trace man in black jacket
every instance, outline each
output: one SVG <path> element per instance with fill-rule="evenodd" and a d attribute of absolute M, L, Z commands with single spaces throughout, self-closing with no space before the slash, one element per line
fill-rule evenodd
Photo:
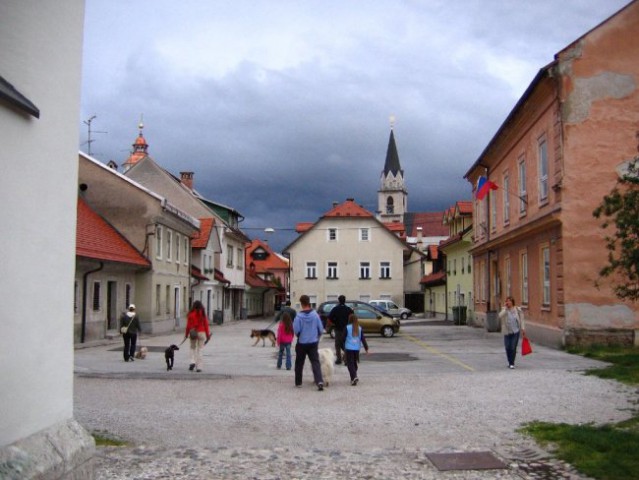
<path fill-rule="evenodd" d="M 331 311 L 328 317 L 334 327 L 336 360 L 336 364 L 342 364 L 342 353 L 349 316 L 354 313 L 352 309 L 345 304 L 345 296 L 341 294 L 338 298 L 338 304 Z"/>

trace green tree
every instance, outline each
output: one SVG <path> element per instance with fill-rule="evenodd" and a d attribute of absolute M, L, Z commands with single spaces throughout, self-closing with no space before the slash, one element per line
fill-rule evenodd
<path fill-rule="evenodd" d="M 635 157 L 629 164 L 627 172 L 618 179 L 617 183 L 610 193 L 604 197 L 602 202 L 592 213 L 597 218 L 603 218 L 602 228 L 614 227 L 612 233 L 605 236 L 606 246 L 608 253 L 608 264 L 600 270 L 600 277 L 613 277 L 613 290 L 618 298 L 635 301 L 639 300 L 639 157 Z"/>

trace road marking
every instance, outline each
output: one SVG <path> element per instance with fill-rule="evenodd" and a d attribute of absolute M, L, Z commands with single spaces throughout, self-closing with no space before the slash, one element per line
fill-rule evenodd
<path fill-rule="evenodd" d="M 440 356 L 461 367 L 470 371 L 474 372 L 476 370 L 474 368 L 462 362 L 461 361 L 442 352 L 413 336 L 405 334 L 400 334 L 400 336 L 407 339 L 416 344 L 420 346 L 431 353 Z"/>

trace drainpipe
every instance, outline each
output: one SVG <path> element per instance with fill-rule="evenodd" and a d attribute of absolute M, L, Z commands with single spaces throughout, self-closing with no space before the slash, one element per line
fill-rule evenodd
<path fill-rule="evenodd" d="M 87 284 L 89 275 L 100 271 L 104 268 L 104 264 L 101 260 L 99 267 L 93 270 L 86 272 L 83 276 L 83 288 L 82 309 L 81 332 L 81 343 L 85 343 L 86 323 L 86 314 L 87 292 Z"/>

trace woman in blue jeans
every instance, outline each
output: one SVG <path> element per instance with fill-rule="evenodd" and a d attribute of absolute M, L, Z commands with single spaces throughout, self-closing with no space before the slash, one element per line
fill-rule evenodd
<path fill-rule="evenodd" d="M 520 333 L 525 336 L 525 325 L 523 312 L 520 308 L 515 306 L 515 301 L 513 297 L 509 295 L 506 299 L 503 307 L 499 314 L 499 318 L 501 323 L 501 331 L 504 336 L 504 342 L 508 364 L 508 368 L 515 369 L 515 361 Z"/>

